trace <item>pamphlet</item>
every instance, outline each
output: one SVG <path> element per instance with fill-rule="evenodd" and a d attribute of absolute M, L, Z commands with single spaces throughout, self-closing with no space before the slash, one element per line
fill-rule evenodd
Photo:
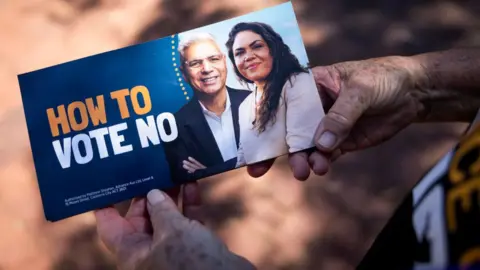
<path fill-rule="evenodd" d="M 291 1 L 273 7 L 144 43 L 87 57 L 26 73 L 18 76 L 35 168 L 46 219 L 56 221 L 146 194 L 151 189 L 166 189 L 290 153 L 314 147 L 313 136 L 324 112 L 312 74 L 307 67 L 308 59 Z"/>

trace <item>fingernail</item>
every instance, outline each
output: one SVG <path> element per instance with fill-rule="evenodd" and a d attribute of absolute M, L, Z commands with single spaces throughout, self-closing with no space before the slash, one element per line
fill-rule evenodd
<path fill-rule="evenodd" d="M 330 149 L 331 148 L 335 145 L 336 141 L 336 137 L 332 132 L 326 131 L 321 135 L 321 136 L 318 142 L 322 147 Z"/>
<path fill-rule="evenodd" d="M 157 189 L 153 189 L 155 190 L 151 190 L 147 195 L 147 199 L 148 201 L 151 205 L 155 205 L 164 201 L 165 197 L 163 193 Z"/>

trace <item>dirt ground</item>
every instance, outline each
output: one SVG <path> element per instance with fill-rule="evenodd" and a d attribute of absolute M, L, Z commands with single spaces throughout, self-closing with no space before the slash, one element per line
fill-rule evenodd
<path fill-rule="evenodd" d="M 0 257 L 0 270 L 115 269 L 112 259 L 98 240 L 92 212 L 51 224 L 45 221 L 34 171 L 18 84 L 16 75 L 25 72 L 165 36 L 264 8 L 285 1 L 275 0 L 245 0 L 241 1 L 189 0 L 0 0 Z M 208 225 L 225 240 L 231 249 L 246 257 L 262 269 L 352 269 L 361 258 L 398 203 L 424 172 L 454 143 L 466 126 L 462 124 L 430 124 L 412 126 L 390 141 L 379 147 L 342 157 L 326 177 L 311 176 L 307 182 L 294 181 L 284 159 L 279 159 L 271 172 L 259 179 L 251 179 L 243 168 L 201 181 L 208 214 Z M 361 1 L 351 0 L 293 0 L 311 64 L 317 65 L 391 54 L 410 54 L 459 46 L 480 45 L 480 5 L 474 1 L 394 0 Z"/>

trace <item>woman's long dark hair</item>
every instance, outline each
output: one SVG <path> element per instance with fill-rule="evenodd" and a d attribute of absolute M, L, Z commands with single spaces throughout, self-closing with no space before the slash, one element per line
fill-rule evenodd
<path fill-rule="evenodd" d="M 297 58 L 291 51 L 289 47 L 283 41 L 282 37 L 277 33 L 273 29 L 270 25 L 259 22 L 243 22 L 235 25 L 229 33 L 229 38 L 226 44 L 228 51 L 228 55 L 234 66 L 235 73 L 241 81 L 248 83 L 254 83 L 242 75 L 239 71 L 235 63 L 233 48 L 233 44 L 238 33 L 245 31 L 251 31 L 261 36 L 266 42 L 273 60 L 272 70 L 267 77 L 259 110 L 258 117 L 255 121 L 254 126 L 260 133 L 264 131 L 270 120 L 274 123 L 276 114 L 280 100 L 282 89 L 285 83 L 290 79 L 293 74 L 297 74 L 303 72 L 308 72 L 307 69 L 300 64 Z"/>

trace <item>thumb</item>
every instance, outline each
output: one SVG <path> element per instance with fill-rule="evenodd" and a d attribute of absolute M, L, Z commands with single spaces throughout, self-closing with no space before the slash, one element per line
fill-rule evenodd
<path fill-rule="evenodd" d="M 177 206 L 169 196 L 165 193 L 157 189 L 155 189 L 150 191 L 147 195 L 147 209 L 150 216 L 151 221 L 154 232 L 154 237 L 162 235 L 166 232 L 173 229 L 180 220 L 184 219 L 184 217 L 179 211 Z"/>
<path fill-rule="evenodd" d="M 315 135 L 316 147 L 320 150 L 328 153 L 332 152 L 347 138 L 358 119 L 360 118 L 367 108 L 365 100 L 362 96 L 362 92 L 354 89 L 343 89 L 340 92 L 338 97 L 332 107 L 321 121 Z"/>

